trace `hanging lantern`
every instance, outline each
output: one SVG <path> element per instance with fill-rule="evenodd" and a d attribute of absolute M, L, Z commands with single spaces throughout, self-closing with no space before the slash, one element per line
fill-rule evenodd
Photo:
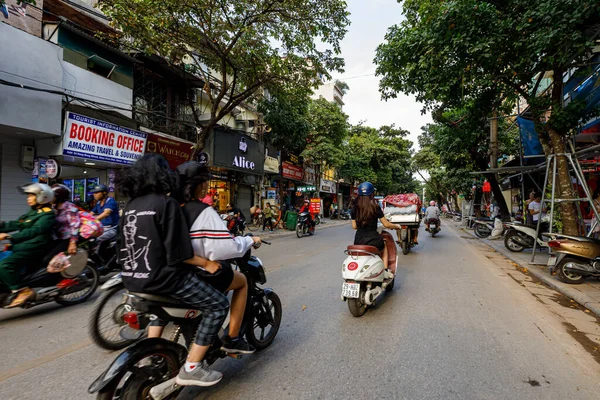
<path fill-rule="evenodd" d="M 491 191 L 491 185 L 486 179 L 483 184 L 482 191 L 485 193 L 490 193 Z"/>

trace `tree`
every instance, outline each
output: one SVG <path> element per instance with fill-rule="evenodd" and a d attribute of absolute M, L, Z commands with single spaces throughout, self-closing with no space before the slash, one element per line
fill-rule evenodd
<path fill-rule="evenodd" d="M 361 125 L 352 127 L 350 136 L 343 148 L 343 161 L 339 169 L 339 176 L 354 184 L 365 181 L 373 182 L 379 192 L 388 193 L 405 193 L 414 192 L 419 184 L 412 177 L 411 161 L 412 143 L 405 138 L 407 132 L 393 126 L 383 126 L 378 130 L 374 128 Z"/>
<path fill-rule="evenodd" d="M 477 0 L 459 0 L 444 2 L 432 0 L 407 0 L 404 4 L 405 21 L 390 28 L 386 36 L 386 42 L 379 46 L 376 58 L 378 74 L 382 76 L 380 88 L 384 97 L 394 97 L 400 92 L 413 94 L 431 110 L 439 101 L 453 107 L 460 107 L 465 99 L 476 99 L 490 89 L 502 93 L 503 99 L 513 99 L 517 94 L 527 101 L 541 141 L 547 154 L 566 152 L 566 137 L 570 130 L 576 127 L 577 123 L 594 112 L 578 101 L 563 106 L 563 74 L 571 68 L 584 66 L 589 58 L 599 33 L 600 3 L 583 0 L 507 0 L 502 2 Z M 573 198 L 566 158 L 558 157 L 559 187 L 562 198 Z M 575 209 L 573 203 L 560 203 L 565 234 L 578 234 Z M 541 81 L 549 76 L 557 78 L 548 92 L 540 93 Z"/>
<path fill-rule="evenodd" d="M 189 98 L 196 123 L 199 128 L 198 147 L 202 148 L 208 135 L 219 121 L 242 103 L 256 101 L 265 89 L 273 92 L 296 87 L 313 87 L 319 83 L 319 76 L 329 77 L 330 71 L 342 71 L 343 60 L 337 56 L 340 52 L 340 42 L 345 35 L 349 21 L 344 0 L 165 0 L 161 1 L 139 0 L 104 0 L 101 4 L 103 10 L 123 32 L 133 47 L 149 54 L 160 56 L 172 64 L 185 67 L 187 71 L 205 80 L 203 94 L 210 104 L 210 112 L 203 116 Z"/>
<path fill-rule="evenodd" d="M 263 113 L 265 121 L 272 130 L 265 138 L 278 149 L 286 149 L 295 154 L 299 154 L 303 152 L 306 146 L 307 139 L 311 129 L 309 111 L 310 97 L 311 91 L 307 88 L 294 88 L 291 90 L 279 90 L 262 99 L 259 104 L 258 111 Z"/>
<path fill-rule="evenodd" d="M 310 101 L 308 111 L 310 126 L 310 131 L 307 137 L 307 141 L 305 149 L 302 153 L 303 158 L 318 167 L 324 167 L 326 168 L 338 166 L 342 156 L 342 145 L 347 136 L 349 126 L 348 121 L 348 117 L 336 103 L 327 101 L 323 98 Z"/>

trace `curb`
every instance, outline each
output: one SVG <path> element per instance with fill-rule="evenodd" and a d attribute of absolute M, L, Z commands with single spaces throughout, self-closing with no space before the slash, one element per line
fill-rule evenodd
<path fill-rule="evenodd" d="M 296 235 L 296 232 L 281 228 L 273 233 L 269 232 L 261 232 L 255 231 L 256 236 L 258 236 L 267 240 L 276 239 L 281 237 L 294 236 Z M 315 230 L 317 231 L 329 228 L 344 226 L 350 223 L 352 221 L 348 220 L 349 221 L 339 222 L 340 223 L 324 222 L 322 221 Z M 277 233 L 281 231 L 283 233 Z"/>
<path fill-rule="evenodd" d="M 502 255 L 526 270 L 538 279 L 553 289 L 575 301 L 598 316 L 600 317 L 600 303 L 589 296 L 575 289 L 568 285 L 561 282 L 545 271 L 537 267 L 526 264 L 521 260 L 515 257 L 506 249 L 502 246 L 495 245 L 494 243 L 487 239 L 481 239 L 476 236 L 473 231 L 465 228 L 464 232 L 469 234 L 484 242 Z M 453 228 L 457 228 L 456 224 L 454 224 Z"/>

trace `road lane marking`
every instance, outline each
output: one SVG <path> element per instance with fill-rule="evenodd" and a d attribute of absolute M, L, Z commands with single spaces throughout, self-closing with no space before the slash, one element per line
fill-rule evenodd
<path fill-rule="evenodd" d="M 0 372 L 0 383 L 13 377 L 21 374 L 39 366 L 43 365 L 69 354 L 86 347 L 92 344 L 91 340 L 87 339 L 87 340 L 75 343 L 62 349 L 38 358 L 30 360 L 5 371 Z"/>

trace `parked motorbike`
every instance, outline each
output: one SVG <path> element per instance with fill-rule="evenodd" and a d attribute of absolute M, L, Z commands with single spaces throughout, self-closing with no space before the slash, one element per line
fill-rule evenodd
<path fill-rule="evenodd" d="M 22 279 L 23 287 L 28 287 L 34 290 L 35 295 L 19 307 L 26 309 L 39 305 L 55 301 L 59 304 L 67 306 L 81 303 L 87 301 L 97 289 L 99 281 L 99 273 L 92 265 L 88 264 L 88 252 L 80 248 L 76 255 L 69 256 L 70 266 L 59 273 L 52 273 L 48 272 L 45 265 L 41 266 L 33 272 L 25 275 Z M 10 304 L 19 293 L 11 293 L 7 288 L 4 293 L 0 292 L 0 306 L 4 308 Z"/>
<path fill-rule="evenodd" d="M 494 219 L 486 218 L 478 218 L 473 221 L 473 228 L 475 233 L 477 237 L 482 238 L 486 238 L 490 236 L 494 228 Z"/>
<path fill-rule="evenodd" d="M 441 231 L 440 224 L 440 220 L 431 218 L 429 221 L 429 230 L 428 230 L 431 236 L 431 237 L 435 237 L 435 235 Z"/>
<path fill-rule="evenodd" d="M 315 229 L 309 221 L 310 214 L 307 212 L 303 212 L 298 215 L 298 219 L 296 227 L 297 238 L 301 238 L 307 234 L 311 236 L 314 235 Z M 316 225 L 316 220 L 315 223 Z"/>
<path fill-rule="evenodd" d="M 113 362 L 92 384 L 87 391 L 92 394 L 97 393 L 97 399 L 150 399 L 158 400 L 174 397 L 181 387 L 175 383 L 175 378 L 186 359 L 187 348 L 177 342 L 182 335 L 188 345 L 192 343 L 202 317 L 202 313 L 172 298 L 141 293 L 130 293 L 132 311 L 125 313 L 123 319 L 127 324 L 127 328 L 141 332 L 140 337 L 155 315 L 176 326 L 171 339 L 154 338 L 142 340 L 132 345 L 122 352 Z M 280 299 L 272 289 L 258 287 L 266 283 L 266 276 L 261 260 L 252 256 L 250 249 L 243 257 L 234 261 L 248 281 L 248 298 L 240 335 L 245 335 L 248 342 L 258 350 L 262 350 L 271 345 L 279 330 L 282 314 L 282 307 Z M 241 358 L 241 355 L 230 355 L 221 349 L 221 334 L 206 353 L 205 361 L 210 365 L 219 359 L 226 357 Z M 221 333 L 226 334 L 227 326 Z M 263 244 L 271 244 L 263 240 Z"/>
<path fill-rule="evenodd" d="M 551 255 L 548 261 L 548 266 L 557 271 L 557 277 L 563 282 L 570 284 L 582 284 L 585 277 L 600 277 L 600 240 L 591 238 L 574 236 L 560 235 L 560 238 L 548 242 L 548 246 L 556 253 Z"/>
<path fill-rule="evenodd" d="M 330 214 L 330 219 L 334 220 L 335 219 L 339 219 L 340 215 L 340 213 L 338 209 L 334 209 Z"/>
<path fill-rule="evenodd" d="M 382 254 L 375 246 L 354 245 L 348 246 L 344 252 L 347 256 L 343 264 L 342 274 L 343 280 L 341 299 L 347 301 L 349 310 L 354 317 L 359 317 L 365 314 L 367 308 L 375 304 L 376 299 L 385 291 L 391 291 L 394 285 L 397 260 L 396 248 L 392 235 L 387 232 L 383 232 L 388 250 L 388 270 L 385 269 L 385 265 L 382 259 Z"/>
<path fill-rule="evenodd" d="M 344 210 L 341 211 L 339 218 L 342 220 L 350 220 L 351 218 L 351 211 L 348 209 Z"/>
<path fill-rule="evenodd" d="M 533 225 L 525 225 L 514 222 L 505 225 L 504 244 L 507 249 L 512 252 L 521 252 L 527 248 L 533 248 L 536 240 L 538 242 L 537 246 L 543 248 L 548 246 L 548 242 L 537 236 L 537 226 Z M 543 224 L 539 232 L 543 232 L 547 230 L 547 225 Z"/>

